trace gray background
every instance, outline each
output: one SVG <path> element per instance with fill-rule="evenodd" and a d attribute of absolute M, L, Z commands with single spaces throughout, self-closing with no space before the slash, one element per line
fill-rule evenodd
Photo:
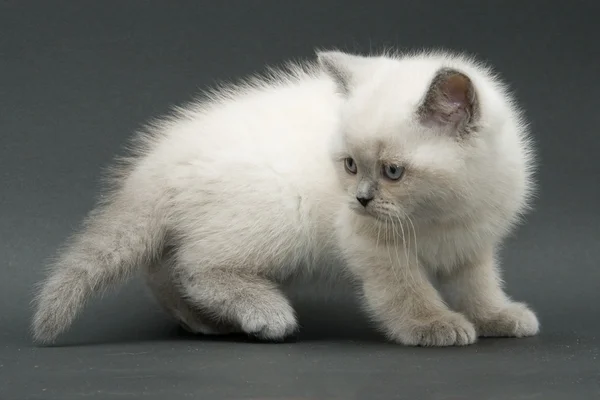
<path fill-rule="evenodd" d="M 151 399 L 590 399 L 600 396 L 600 309 L 600 182 L 599 51 L 598 44 L 600 3 L 593 1 L 478 1 L 313 1 L 14 1 L 0 1 L 0 277 L 0 399 L 146 398 Z M 41 277 L 43 265 L 92 206 L 102 171 L 136 128 L 219 80 L 236 78 L 290 58 L 311 56 L 315 45 L 361 51 L 392 45 L 403 48 L 438 47 L 469 51 L 492 63 L 512 86 L 526 111 L 539 148 L 541 188 L 535 211 L 506 246 L 503 257 L 509 293 L 530 303 L 538 312 L 543 326 L 541 336 L 529 339 L 488 339 L 468 348 L 424 349 L 387 344 L 371 328 L 350 300 L 325 304 L 300 298 L 299 307 L 303 329 L 296 341 L 280 344 L 262 344 L 241 340 L 210 340 L 183 335 L 157 308 L 137 280 L 93 303 L 56 348 L 34 348 L 28 334 L 32 285 Z"/>

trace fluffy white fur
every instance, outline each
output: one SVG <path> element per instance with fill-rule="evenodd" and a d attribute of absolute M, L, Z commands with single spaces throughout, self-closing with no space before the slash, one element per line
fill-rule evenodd
<path fill-rule="evenodd" d="M 345 273 L 357 283 L 366 310 L 390 340 L 407 345 L 465 345 L 475 342 L 478 335 L 529 337 L 539 332 L 536 316 L 524 304 L 511 301 L 502 289 L 496 254 L 501 243 L 527 207 L 532 187 L 532 156 L 524 122 L 509 93 L 489 69 L 467 57 L 446 53 L 388 54 L 363 57 L 337 52 L 319 52 L 318 60 L 270 71 L 270 77 L 219 89 L 205 99 L 178 110 L 174 116 L 154 123 L 134 144 L 134 155 L 116 169 L 111 190 L 60 254 L 39 292 L 33 326 L 35 340 L 50 343 L 70 324 L 89 296 L 123 280 L 142 267 L 151 288 L 164 307 L 191 331 L 207 333 L 244 332 L 265 339 L 280 340 L 298 329 L 294 310 L 278 285 L 297 276 L 323 270 Z M 404 172 L 396 182 L 385 177 L 386 167 Z"/>

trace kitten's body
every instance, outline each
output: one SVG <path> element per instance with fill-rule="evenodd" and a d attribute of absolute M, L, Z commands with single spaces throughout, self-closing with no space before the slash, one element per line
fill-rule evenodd
<path fill-rule="evenodd" d="M 487 71 L 466 59 L 442 54 L 364 58 L 335 53 L 322 53 L 319 63 L 276 75 L 275 79 L 217 93 L 212 101 L 188 107 L 172 119 L 157 124 L 136 148 L 138 153 L 120 173 L 113 193 L 90 217 L 86 226 L 61 256 L 40 294 L 33 330 L 38 341 L 51 341 L 68 326 L 88 296 L 144 266 L 150 286 L 161 303 L 190 330 L 207 333 L 241 331 L 268 339 L 280 339 L 297 329 L 293 310 L 277 284 L 298 275 L 324 271 L 347 273 L 361 287 L 366 309 L 390 339 L 407 344 L 438 345 L 469 344 L 480 335 L 528 336 L 538 332 L 537 318 L 523 305 L 511 302 L 502 292 L 494 260 L 496 249 L 524 209 L 530 189 L 530 155 L 523 126 L 505 91 Z M 406 167 L 398 181 L 381 178 L 386 165 Z M 452 312 L 430 282 L 434 277 L 438 281 Z M 357 171 L 343 170 L 350 157 Z"/>

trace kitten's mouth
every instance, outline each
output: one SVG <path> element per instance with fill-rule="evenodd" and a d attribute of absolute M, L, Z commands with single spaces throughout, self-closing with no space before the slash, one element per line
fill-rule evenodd
<path fill-rule="evenodd" d="M 379 214 L 375 212 L 369 207 L 364 207 L 360 206 L 360 207 L 355 206 L 351 206 L 351 209 L 357 214 L 362 216 L 369 217 L 377 219 L 382 219 L 382 218 Z"/>
<path fill-rule="evenodd" d="M 358 215 L 362 216 L 366 218 L 370 218 L 382 223 L 387 223 L 391 221 L 395 221 L 397 218 L 385 212 L 378 212 L 370 207 L 357 207 L 353 205 L 350 208 Z"/>

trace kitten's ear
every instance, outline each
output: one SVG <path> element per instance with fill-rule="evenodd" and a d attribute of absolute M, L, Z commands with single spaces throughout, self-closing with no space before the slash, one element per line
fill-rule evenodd
<path fill-rule="evenodd" d="M 317 53 L 318 62 L 321 67 L 337 84 L 342 93 L 347 94 L 356 80 L 364 70 L 367 65 L 367 57 L 349 54 L 338 51 L 322 51 Z"/>
<path fill-rule="evenodd" d="M 436 75 L 432 81 L 423 101 L 419 107 L 418 112 L 421 122 L 429 126 L 434 125 L 451 128 L 455 132 L 462 134 L 466 133 L 472 128 L 478 117 L 479 111 L 478 100 L 474 86 L 470 78 L 463 73 L 453 69 L 445 68 L 438 71 Z"/>

